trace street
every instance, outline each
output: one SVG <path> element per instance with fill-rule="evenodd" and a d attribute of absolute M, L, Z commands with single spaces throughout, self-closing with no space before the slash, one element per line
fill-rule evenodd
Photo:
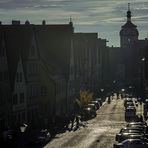
<path fill-rule="evenodd" d="M 109 148 L 113 147 L 113 143 L 115 143 L 115 134 L 121 130 L 119 129 L 125 125 L 124 115 L 124 111 L 123 100 L 121 99 L 116 100 L 116 98 L 114 98 L 109 105 L 106 101 L 104 104 L 97 112 L 97 117 L 88 121 L 87 122 L 84 127 L 82 126 L 79 127 L 81 128 L 75 131 L 65 131 L 67 132 L 61 134 L 57 134 L 55 138 L 47 144 L 44 148 L 97 148 L 95 147 L 104 148 Z"/>

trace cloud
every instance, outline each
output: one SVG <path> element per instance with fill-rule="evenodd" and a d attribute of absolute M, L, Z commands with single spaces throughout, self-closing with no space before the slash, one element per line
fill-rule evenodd
<path fill-rule="evenodd" d="M 148 18 L 147 14 L 148 10 L 148 0 L 0 0 L 0 17 L 2 22 L 7 23 L 11 22 L 12 19 L 20 19 L 23 23 L 27 19 L 33 23 L 40 23 L 44 19 L 48 21 L 46 22 L 50 24 L 57 23 L 68 23 L 70 16 L 72 17 L 76 30 L 82 30 L 86 32 L 91 31 L 101 32 L 103 36 L 113 36 L 118 38 L 118 34 L 114 35 L 112 34 L 116 32 L 117 28 L 120 29 L 121 25 L 125 24 L 126 18 L 127 5 L 129 2 L 131 3 L 132 19 L 135 24 L 142 25 L 141 29 L 143 33 L 148 24 Z"/>

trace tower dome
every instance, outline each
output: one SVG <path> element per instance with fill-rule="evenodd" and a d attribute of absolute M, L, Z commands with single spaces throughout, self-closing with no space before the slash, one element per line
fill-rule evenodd
<path fill-rule="evenodd" d="M 120 41 L 121 47 L 125 46 L 124 47 L 128 44 L 129 44 L 128 42 L 130 39 L 130 43 L 134 43 L 134 41 L 138 40 L 139 33 L 136 25 L 132 23 L 131 18 L 132 14 L 131 16 L 130 3 L 128 3 L 128 9 L 127 13 L 126 17 L 127 15 L 127 20 L 125 24 L 121 27 L 120 36 Z"/>

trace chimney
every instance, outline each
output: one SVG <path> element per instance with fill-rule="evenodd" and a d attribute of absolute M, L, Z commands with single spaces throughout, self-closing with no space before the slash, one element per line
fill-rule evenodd
<path fill-rule="evenodd" d="M 12 25 L 20 25 L 20 21 L 18 20 L 12 20 Z"/>
<path fill-rule="evenodd" d="M 46 21 L 44 19 L 42 22 L 42 25 L 46 25 Z"/>

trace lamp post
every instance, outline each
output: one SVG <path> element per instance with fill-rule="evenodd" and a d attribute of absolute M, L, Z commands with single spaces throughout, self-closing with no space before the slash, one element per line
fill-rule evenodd
<path fill-rule="evenodd" d="M 144 101 L 144 66 L 145 58 L 144 56 L 141 60 L 141 93 L 142 101 Z"/>
<path fill-rule="evenodd" d="M 23 123 L 20 127 L 20 133 L 21 131 L 20 136 L 19 146 L 22 147 L 24 146 L 25 142 L 25 135 L 24 135 L 26 130 L 28 126 L 28 125 L 24 123 L 24 125 Z"/>
<path fill-rule="evenodd" d="M 24 133 L 28 125 L 26 124 L 22 124 L 20 127 L 21 134 L 22 133 Z"/>
<path fill-rule="evenodd" d="M 141 114 L 143 114 L 144 110 L 142 108 L 142 101 L 144 104 L 145 100 L 145 87 L 144 83 L 145 85 L 144 78 L 144 68 L 145 58 L 144 56 L 141 60 L 141 96 L 142 100 L 141 104 L 141 108 L 140 111 L 141 109 Z M 143 111 L 143 112 L 142 113 L 142 111 Z"/>
<path fill-rule="evenodd" d="M 104 97 L 104 88 L 101 88 L 100 90 L 101 94 L 100 94 L 103 99 Z"/>

